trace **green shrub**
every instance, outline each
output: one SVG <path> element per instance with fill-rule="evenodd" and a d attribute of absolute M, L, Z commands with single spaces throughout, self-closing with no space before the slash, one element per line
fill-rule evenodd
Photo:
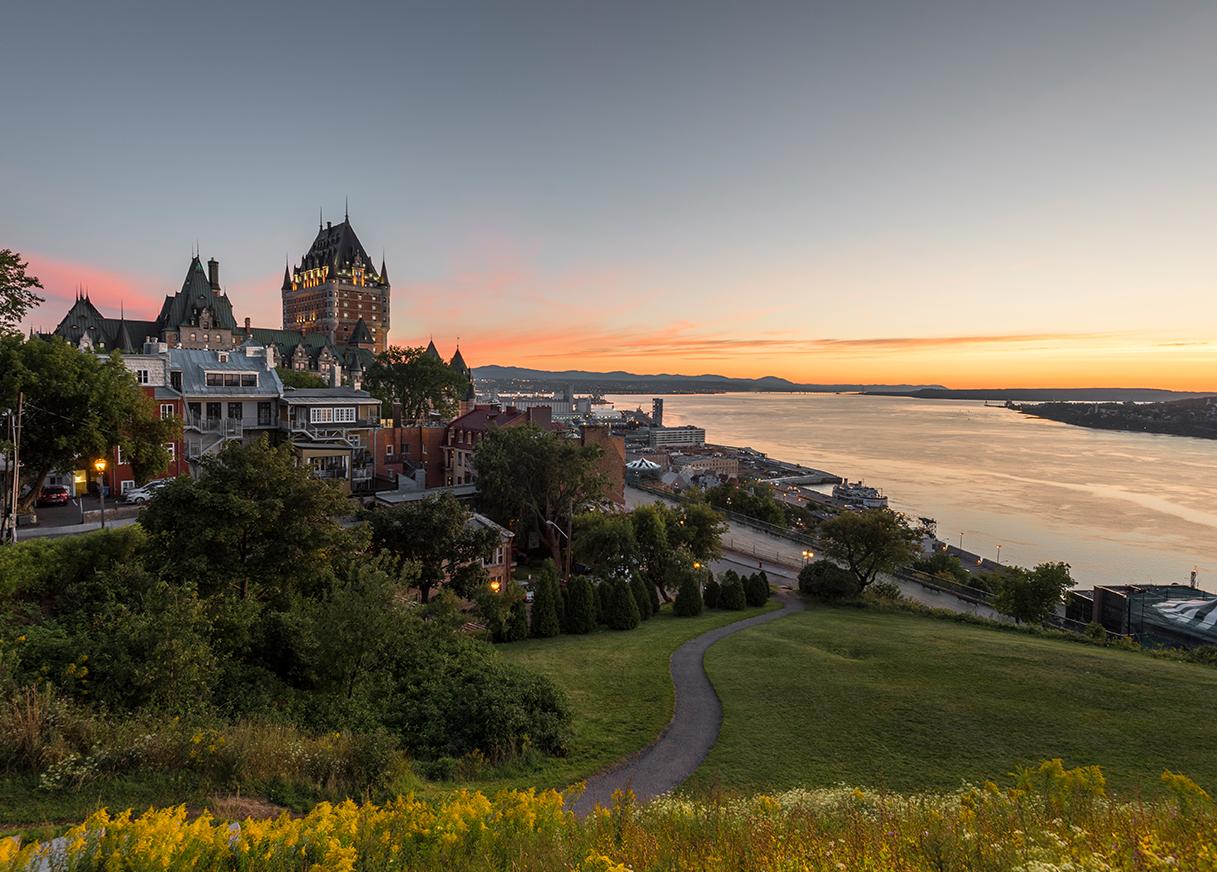
<path fill-rule="evenodd" d="M 521 597 L 512 601 L 508 611 L 506 623 L 503 629 L 502 639 L 506 642 L 520 641 L 527 638 L 529 632 L 527 602 Z"/>
<path fill-rule="evenodd" d="M 533 583 L 534 596 L 531 611 L 530 636 L 537 638 L 547 638 L 557 636 L 561 631 L 560 613 L 561 597 L 556 569 L 552 560 L 546 560 L 537 578 Z"/>
<path fill-rule="evenodd" d="M 673 607 L 673 614 L 680 617 L 692 617 L 700 614 L 702 610 L 702 597 L 700 589 L 698 574 L 692 571 L 686 571 L 681 578 L 676 598 Z"/>
<path fill-rule="evenodd" d="M 770 594 L 767 576 L 762 571 L 749 576 L 744 583 L 745 594 L 747 605 L 751 607 L 759 607 L 766 603 Z"/>
<path fill-rule="evenodd" d="M 607 580 L 601 579 L 596 584 L 597 610 L 597 619 L 600 624 L 609 625 L 609 616 L 612 609 L 612 584 Z"/>
<path fill-rule="evenodd" d="M 737 576 L 732 579 L 724 579 L 719 596 L 719 607 L 725 610 L 744 610 L 747 606 L 747 599 L 742 580 Z"/>
<path fill-rule="evenodd" d="M 633 594 L 628 583 L 621 579 L 616 579 L 605 583 L 609 587 L 610 597 L 607 623 L 611 630 L 631 630 L 636 628 L 641 620 Z"/>
<path fill-rule="evenodd" d="M 703 603 L 707 609 L 713 609 L 718 607 L 720 594 L 720 584 L 712 578 L 705 583 L 703 590 Z"/>
<path fill-rule="evenodd" d="M 878 581 L 870 583 L 865 591 L 865 595 L 874 600 L 881 602 L 895 602 L 900 601 L 903 597 L 903 593 L 899 585 L 894 582 L 888 581 Z"/>
<path fill-rule="evenodd" d="M 629 585 L 639 613 L 640 619 L 645 621 L 650 618 L 653 612 L 650 597 L 647 591 L 647 586 L 639 575 L 633 574 L 629 582 Z"/>
<path fill-rule="evenodd" d="M 95 576 L 116 566 L 125 566 L 137 561 L 145 546 L 147 538 L 142 528 L 137 524 L 119 528 L 113 528 L 76 535 L 28 539 L 0 549 L 0 601 L 12 596 L 28 600 L 36 600 L 49 611 L 54 611 L 58 600 L 74 598 L 77 588 Z"/>
<path fill-rule="evenodd" d="M 573 579 L 567 587 L 567 633 L 584 634 L 594 631 L 596 624 L 596 604 L 595 591 L 590 581 L 585 577 L 580 576 Z"/>
<path fill-rule="evenodd" d="M 830 601 L 856 597 L 859 592 L 858 582 L 851 573 L 828 560 L 818 560 L 807 565 L 800 571 L 798 579 L 800 592 L 819 600 Z"/>
<path fill-rule="evenodd" d="M 1107 637 L 1107 631 L 1103 624 L 1099 622 L 1092 621 L 1087 624 L 1084 630 L 1084 635 L 1091 640 L 1099 642 L 1105 642 Z"/>

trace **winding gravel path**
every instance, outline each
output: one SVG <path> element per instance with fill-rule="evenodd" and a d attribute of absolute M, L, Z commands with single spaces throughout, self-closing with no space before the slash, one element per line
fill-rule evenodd
<path fill-rule="evenodd" d="M 616 764 L 609 769 L 588 779 L 585 791 L 570 803 L 570 809 L 580 816 L 588 815 L 597 805 L 608 806 L 615 791 L 631 789 L 639 801 L 646 801 L 674 789 L 686 780 L 704 760 L 716 741 L 722 720 L 722 707 L 704 668 L 703 661 L 706 650 L 718 640 L 753 626 L 771 621 L 804 608 L 797 592 L 781 591 L 775 595 L 783 601 L 783 608 L 713 629 L 685 643 L 673 653 L 670 662 L 670 671 L 675 691 L 675 710 L 672 720 L 656 740 L 640 752 Z"/>

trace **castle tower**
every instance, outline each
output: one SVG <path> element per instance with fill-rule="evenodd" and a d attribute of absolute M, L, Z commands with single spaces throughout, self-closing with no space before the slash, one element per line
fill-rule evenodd
<path fill-rule="evenodd" d="M 324 335 L 335 345 L 349 344 L 359 322 L 364 322 L 358 340 L 365 341 L 364 330 L 371 336 L 373 350 L 378 353 L 387 350 L 390 319 L 390 287 L 385 263 L 377 270 L 351 226 L 348 215 L 338 226 L 328 222 L 320 225 L 314 242 L 297 267 L 286 269 L 282 289 L 283 329 Z"/>

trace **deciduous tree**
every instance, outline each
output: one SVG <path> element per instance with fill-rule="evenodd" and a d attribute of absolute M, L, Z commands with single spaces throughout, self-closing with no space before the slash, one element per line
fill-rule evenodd
<path fill-rule="evenodd" d="M 446 419 L 454 414 L 461 398 L 468 387 L 467 377 L 419 347 L 390 346 L 386 351 L 378 355 L 374 363 L 365 374 L 364 381 L 365 387 L 386 405 L 386 411 L 395 407 L 400 410 L 400 423 L 414 423 L 424 419 L 433 411 Z"/>
<path fill-rule="evenodd" d="M 904 516 L 886 509 L 868 509 L 859 511 L 844 511 L 820 525 L 820 533 L 824 554 L 844 563 L 857 582 L 860 592 L 881 572 L 891 571 L 911 562 L 916 555 L 917 532 L 911 528 Z"/>
<path fill-rule="evenodd" d="M 43 287 L 39 279 L 27 273 L 28 263 L 22 260 L 20 254 L 9 249 L 0 249 L 0 331 L 9 331 L 14 329 L 30 310 L 45 300 L 34 291 Z"/>
<path fill-rule="evenodd" d="M 1052 615 L 1056 607 L 1061 603 L 1066 591 L 1073 586 L 1069 564 L 1061 562 L 1047 562 L 1037 565 L 1032 571 L 1015 566 L 1005 567 L 998 578 L 994 606 L 1000 611 L 1023 623 L 1035 623 L 1042 622 Z"/>
<path fill-rule="evenodd" d="M 373 548 L 382 552 L 386 551 L 418 565 L 416 581 L 422 603 L 428 603 L 432 589 L 442 584 L 450 585 L 458 595 L 468 596 L 486 577 L 481 560 L 490 557 L 499 541 L 499 531 L 474 523 L 473 513 L 449 493 L 445 492 L 419 501 L 366 511 L 360 517 L 369 524 Z"/>

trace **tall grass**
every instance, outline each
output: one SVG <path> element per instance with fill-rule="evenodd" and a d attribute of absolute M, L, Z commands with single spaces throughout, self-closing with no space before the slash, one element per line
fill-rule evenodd
<path fill-rule="evenodd" d="M 948 794 L 876 794 L 845 788 L 698 801 L 673 797 L 638 806 L 626 795 L 581 821 L 565 810 L 563 797 L 555 792 L 505 791 L 490 799 L 477 792 L 457 791 L 430 802 L 403 796 L 384 805 L 321 804 L 304 816 L 228 823 L 205 814 L 190 820 L 184 807 L 112 816 L 102 810 L 54 841 L 21 845 L 16 839 L 0 842 L 0 871 L 59 867 L 84 872 L 106 869 L 217 870 L 470 870 L 725 870 L 936 870 L 942 872 L 1085 870 L 1217 870 L 1217 811 L 1210 797 L 1184 776 L 1163 774 L 1170 797 L 1147 802 L 1116 802 L 1109 798 L 1097 767 L 1067 770 L 1056 759 L 1021 773 L 1015 786 L 1004 790 L 991 783 Z"/>

